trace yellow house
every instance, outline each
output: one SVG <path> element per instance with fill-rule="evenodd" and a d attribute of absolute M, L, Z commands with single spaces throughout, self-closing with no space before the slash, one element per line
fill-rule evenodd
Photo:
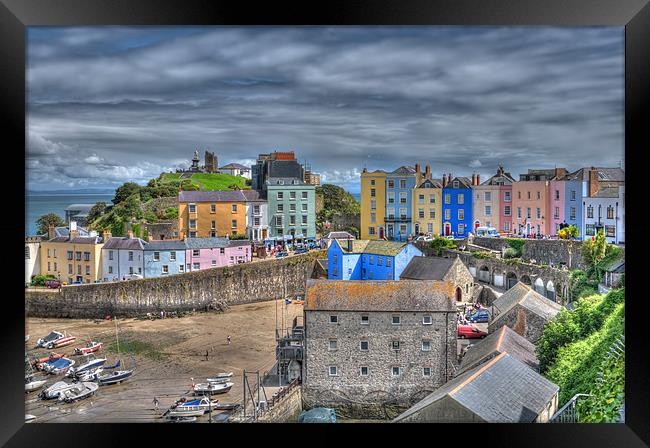
<path fill-rule="evenodd" d="M 180 191 L 179 196 L 179 235 L 181 239 L 187 237 L 195 238 L 232 236 L 233 235 L 246 235 L 246 208 L 247 198 L 246 194 L 253 190 L 234 190 L 232 191 Z"/>
<path fill-rule="evenodd" d="M 369 173 L 364 167 L 361 177 L 361 205 L 360 228 L 361 239 L 384 239 L 385 228 L 384 225 L 386 206 L 386 171 L 378 170 Z"/>
<path fill-rule="evenodd" d="M 68 236 L 54 236 L 54 229 L 50 228 L 49 239 L 41 243 L 40 249 L 41 271 L 42 275 L 52 274 L 63 281 L 70 283 L 80 282 L 85 283 L 92 283 L 101 279 L 101 254 L 104 243 L 103 239 L 97 236 L 79 236 L 79 230 L 71 229 Z"/>
<path fill-rule="evenodd" d="M 427 234 L 434 236 L 438 236 L 441 231 L 441 218 L 442 208 L 441 204 L 442 194 L 442 185 L 440 181 L 432 178 L 429 165 L 425 166 L 425 173 L 420 172 L 419 164 L 416 164 L 416 186 L 413 191 L 412 217 L 413 223 L 414 235 Z"/>

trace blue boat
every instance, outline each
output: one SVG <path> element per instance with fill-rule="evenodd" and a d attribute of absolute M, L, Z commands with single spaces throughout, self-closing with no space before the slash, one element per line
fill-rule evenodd
<path fill-rule="evenodd" d="M 48 361 L 43 362 L 41 365 L 43 370 L 49 373 L 56 374 L 66 371 L 70 367 L 76 362 L 67 358 L 62 357 Z"/>
<path fill-rule="evenodd" d="M 336 423 L 336 417 L 335 410 L 330 408 L 314 408 L 310 410 L 302 412 L 299 417 L 299 423 Z"/>

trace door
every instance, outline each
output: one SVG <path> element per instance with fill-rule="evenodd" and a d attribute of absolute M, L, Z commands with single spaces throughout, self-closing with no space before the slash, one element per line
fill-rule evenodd
<path fill-rule="evenodd" d="M 532 234 L 531 233 L 531 226 L 528 222 L 528 224 L 526 224 L 526 235 Z"/>
<path fill-rule="evenodd" d="M 419 223 L 416 223 L 415 226 L 415 234 L 416 236 L 419 235 L 420 231 L 420 227 Z"/>
<path fill-rule="evenodd" d="M 462 300 L 462 291 L 460 287 L 457 287 L 456 290 L 456 300 L 457 302 L 461 302 Z"/>
<path fill-rule="evenodd" d="M 385 228 L 381 227 L 379 229 L 379 239 L 384 239 L 384 229 Z"/>
<path fill-rule="evenodd" d="M 480 228 L 480 223 L 479 221 L 475 221 L 474 225 L 475 229 L 474 233 L 476 236 L 476 231 L 479 226 Z"/>
<path fill-rule="evenodd" d="M 449 236 L 451 232 L 451 227 L 450 223 L 445 223 L 445 228 L 444 232 L 445 236 Z"/>

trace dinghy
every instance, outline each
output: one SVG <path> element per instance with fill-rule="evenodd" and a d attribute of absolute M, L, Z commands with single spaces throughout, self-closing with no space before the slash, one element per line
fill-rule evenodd
<path fill-rule="evenodd" d="M 72 367 L 68 370 L 67 377 L 74 377 L 95 369 L 102 366 L 106 363 L 107 359 L 105 358 L 97 358 L 91 353 L 84 355 L 86 358 L 85 362 L 81 364 L 76 367 Z"/>
<path fill-rule="evenodd" d="M 66 346 L 72 344 L 77 338 L 73 336 L 68 336 L 64 333 L 56 331 L 52 331 L 51 333 L 37 341 L 37 346 L 50 349 Z"/>
<path fill-rule="evenodd" d="M 97 391 L 98 387 L 97 383 L 89 382 L 81 382 L 75 384 L 75 387 L 63 391 L 59 394 L 58 401 L 63 401 L 69 403 L 79 400 L 84 399 L 92 395 Z"/>
<path fill-rule="evenodd" d="M 76 383 L 67 383 L 63 381 L 58 381 L 52 385 L 42 391 L 39 395 L 39 397 L 45 400 L 50 399 L 58 398 L 61 393 L 66 390 L 76 387 Z"/>
<path fill-rule="evenodd" d="M 234 410 L 238 409 L 241 405 L 240 403 L 218 403 L 215 407 L 216 410 Z"/>
<path fill-rule="evenodd" d="M 175 405 L 171 406 L 174 411 L 182 412 L 191 411 L 200 411 L 198 410 L 207 411 L 211 409 L 209 408 L 215 409 L 218 404 L 218 400 L 211 400 L 207 397 L 202 397 L 204 398 L 187 401 L 178 401 Z"/>
<path fill-rule="evenodd" d="M 231 377 L 232 379 L 233 373 L 231 372 L 227 372 L 229 373 L 219 373 L 216 375 L 212 377 L 207 378 L 208 383 L 220 383 L 229 381 Z"/>
<path fill-rule="evenodd" d="M 224 383 L 201 383 L 194 385 L 193 389 L 195 394 L 218 394 L 227 393 L 232 387 L 235 384 L 231 382 Z"/>
<path fill-rule="evenodd" d="M 30 392 L 38 389 L 42 387 L 47 381 L 48 380 L 35 380 L 31 377 L 26 377 L 25 382 L 25 393 Z"/>
<path fill-rule="evenodd" d="M 103 343 L 99 342 L 89 341 L 86 346 L 81 348 L 75 348 L 75 349 L 73 353 L 75 355 L 84 355 L 92 353 L 102 348 L 103 344 Z"/>
<path fill-rule="evenodd" d="M 97 380 L 100 385 L 107 385 L 111 384 L 120 383 L 126 380 L 133 374 L 133 370 L 118 370 L 109 373 L 101 374 L 97 375 Z"/>
<path fill-rule="evenodd" d="M 41 364 L 43 370 L 48 373 L 55 374 L 62 373 L 75 364 L 75 361 L 64 357 L 48 361 Z"/>

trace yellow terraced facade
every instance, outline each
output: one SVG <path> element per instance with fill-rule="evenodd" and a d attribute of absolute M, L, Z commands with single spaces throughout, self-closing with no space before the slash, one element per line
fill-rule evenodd
<path fill-rule="evenodd" d="M 430 179 L 426 179 L 422 178 L 417 181 L 418 188 L 413 189 L 413 202 L 412 207 L 414 231 L 414 235 L 423 234 L 430 234 L 437 237 L 441 232 L 441 219 L 442 211 L 441 207 L 442 193 L 442 189 L 439 183 Z"/>
<path fill-rule="evenodd" d="M 360 228 L 361 239 L 380 239 L 385 233 L 385 223 L 384 223 L 386 207 L 386 173 L 379 170 L 372 172 L 368 172 L 365 168 L 361 175 L 361 230 Z"/>

